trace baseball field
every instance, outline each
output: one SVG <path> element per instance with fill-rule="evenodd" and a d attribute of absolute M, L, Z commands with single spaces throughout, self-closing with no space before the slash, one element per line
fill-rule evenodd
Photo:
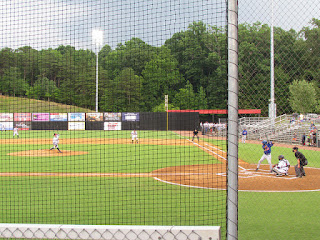
<path fill-rule="evenodd" d="M 141 225 L 221 225 L 223 237 L 226 230 L 226 148 L 226 140 L 207 138 L 202 138 L 198 141 L 191 142 L 192 132 L 138 131 L 139 144 L 132 144 L 129 131 L 59 131 L 61 154 L 55 149 L 51 150 L 53 131 L 20 131 L 20 138 L 12 138 L 12 131 L 5 131 L 0 133 L 1 152 L 0 175 L 1 196 L 0 201 L 0 221 L 4 223 L 42 223 L 67 224 Z M 308 149 L 302 150 L 308 159 L 307 177 L 301 179 L 295 178 L 292 166 L 289 177 L 277 178 L 267 172 L 268 166 L 264 164 L 259 172 L 253 171 L 262 154 L 261 145 L 253 142 L 239 145 L 239 239 L 301 239 L 301 231 L 305 239 L 317 239 L 320 229 L 318 204 L 319 198 L 320 157 L 317 149 Z M 273 149 L 273 163 L 277 163 L 276 156 L 283 154 L 295 166 L 295 160 L 290 146 L 276 144 Z M 273 221 L 267 222 L 257 222 L 262 216 Z"/>

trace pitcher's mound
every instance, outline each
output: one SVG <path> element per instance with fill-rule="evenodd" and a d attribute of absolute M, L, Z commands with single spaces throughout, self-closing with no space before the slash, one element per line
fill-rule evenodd
<path fill-rule="evenodd" d="M 7 155 L 15 156 L 19 156 L 23 157 L 27 156 L 34 157 L 47 157 L 64 156 L 68 156 L 81 155 L 88 154 L 88 152 L 80 151 L 62 150 L 61 149 L 62 153 L 58 152 L 58 150 L 56 149 L 51 150 L 47 149 L 44 149 L 40 150 L 33 150 L 23 151 L 10 153 Z"/>

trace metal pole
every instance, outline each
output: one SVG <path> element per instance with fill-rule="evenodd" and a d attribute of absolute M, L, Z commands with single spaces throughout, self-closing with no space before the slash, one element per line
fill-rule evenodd
<path fill-rule="evenodd" d="M 227 208 L 227 239 L 230 240 L 238 239 L 238 0 L 228 0 L 228 167 Z"/>
<path fill-rule="evenodd" d="M 96 112 L 98 112 L 98 55 L 99 53 L 98 48 L 97 46 L 96 61 Z"/>
<path fill-rule="evenodd" d="M 274 125 L 275 117 L 276 117 L 275 108 L 274 87 L 274 43 L 274 11 L 273 0 L 271 0 L 271 18 L 270 37 L 270 102 L 269 113 L 269 117 L 271 120 L 273 125 Z"/>

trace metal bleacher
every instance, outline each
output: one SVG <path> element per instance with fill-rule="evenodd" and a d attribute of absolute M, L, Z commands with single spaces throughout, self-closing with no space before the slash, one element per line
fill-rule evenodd
<path fill-rule="evenodd" d="M 301 144 L 302 140 L 302 135 L 309 133 L 310 122 L 301 122 L 297 120 L 293 120 L 291 115 L 284 114 L 284 115 L 279 116 L 272 120 L 266 117 L 265 118 L 259 117 L 245 117 L 239 119 L 239 138 L 241 136 L 243 129 L 246 129 L 248 133 L 247 138 L 249 140 L 270 140 L 278 142 L 286 143 L 291 144 Z"/>

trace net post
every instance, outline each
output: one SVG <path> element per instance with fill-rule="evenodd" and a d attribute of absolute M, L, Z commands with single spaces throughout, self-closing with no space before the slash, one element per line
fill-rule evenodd
<path fill-rule="evenodd" d="M 227 193 L 228 197 L 227 202 L 227 239 L 229 240 L 238 239 L 238 89 L 238 19 L 238 4 L 237 0 L 228 0 L 228 184 Z"/>

